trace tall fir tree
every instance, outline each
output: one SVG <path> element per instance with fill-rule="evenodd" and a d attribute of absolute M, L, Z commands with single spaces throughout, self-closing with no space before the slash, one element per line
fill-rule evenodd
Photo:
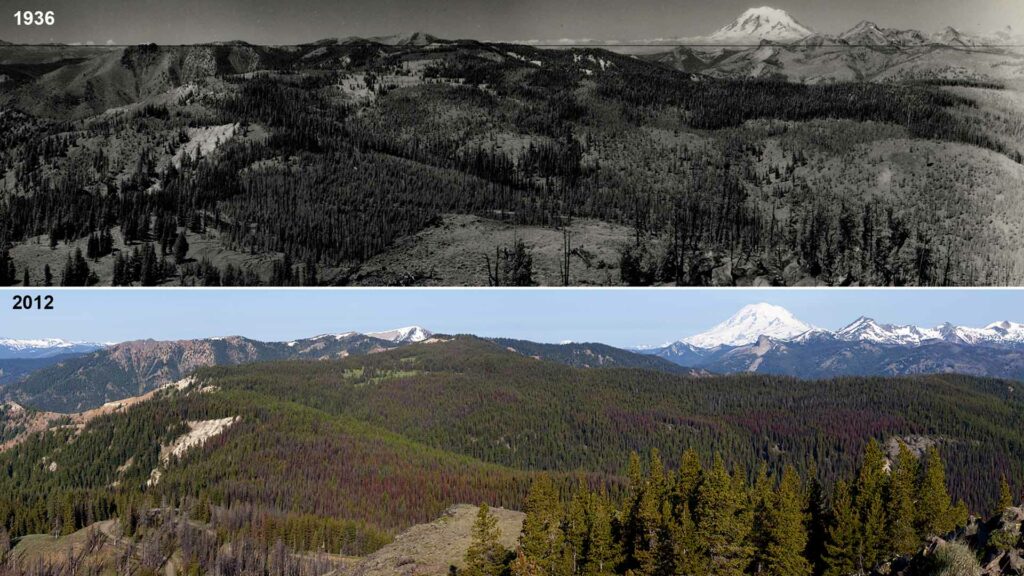
<path fill-rule="evenodd" d="M 891 469 L 889 482 L 887 487 L 886 508 L 887 539 L 886 552 L 891 555 L 901 555 L 913 553 L 919 544 L 915 523 L 917 515 L 915 504 L 915 485 L 919 470 L 917 458 L 904 443 L 900 442 L 898 452 Z"/>
<path fill-rule="evenodd" d="M 855 486 L 854 501 L 860 521 L 860 532 L 858 542 L 858 569 L 865 573 L 886 556 L 886 521 L 884 495 L 888 481 L 885 455 L 880 445 L 875 439 L 871 439 L 866 446 Z"/>
<path fill-rule="evenodd" d="M 526 516 L 520 538 L 520 548 L 526 557 L 547 572 L 554 572 L 560 560 L 563 536 L 560 524 L 560 510 L 558 494 L 553 482 L 549 477 L 543 476 L 532 482 L 525 504 Z"/>
<path fill-rule="evenodd" d="M 944 535 L 954 528 L 955 522 L 950 496 L 947 490 L 944 467 L 940 454 L 935 446 L 931 446 L 927 449 L 924 459 L 924 466 L 917 492 L 918 513 L 917 518 L 918 537 L 924 538 L 937 535 Z"/>
<path fill-rule="evenodd" d="M 1005 475 L 1001 475 L 1000 478 L 998 493 L 998 498 L 996 502 L 994 512 L 998 514 L 1001 513 L 1008 508 L 1014 506 L 1014 500 L 1012 491 Z"/>
<path fill-rule="evenodd" d="M 737 484 L 727 471 L 720 455 L 716 455 L 712 466 L 705 475 L 697 494 L 696 522 L 707 573 L 723 576 L 737 576 L 743 574 L 752 559 L 753 551 L 749 542 L 751 526 L 745 507 L 746 495 L 736 491 Z"/>
<path fill-rule="evenodd" d="M 765 574 L 769 576 L 810 576 L 812 567 L 810 563 L 804 555 L 807 545 L 807 534 L 804 493 L 800 480 L 795 470 L 787 466 L 784 470 L 778 488 L 771 497 L 766 507 L 768 511 L 766 522 L 760 529 L 764 534 L 767 542 L 764 563 Z"/>
<path fill-rule="evenodd" d="M 839 480 L 835 486 L 832 500 L 831 517 L 825 551 L 824 563 L 826 567 L 824 574 L 828 576 L 847 576 L 856 572 L 859 567 L 860 518 L 854 505 L 851 490 L 848 483 L 844 480 Z"/>
<path fill-rule="evenodd" d="M 505 559 L 507 552 L 500 543 L 500 531 L 497 518 L 490 511 L 489 506 L 481 503 L 472 530 L 472 540 L 464 558 L 465 568 L 462 573 L 466 576 L 499 576 L 505 571 Z"/>
<path fill-rule="evenodd" d="M 602 576 L 612 573 L 619 559 L 618 545 L 614 537 L 612 524 L 611 509 L 607 496 L 603 492 L 591 495 L 589 537 L 590 543 L 585 574 L 593 576 Z"/>

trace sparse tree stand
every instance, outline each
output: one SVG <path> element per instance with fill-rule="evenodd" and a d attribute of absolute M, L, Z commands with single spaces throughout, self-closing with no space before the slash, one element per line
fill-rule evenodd
<path fill-rule="evenodd" d="M 497 518 L 492 514 L 486 504 L 481 504 L 472 529 L 472 540 L 465 556 L 465 568 L 461 573 L 465 576 L 499 576 L 505 569 L 507 552 L 501 545 L 499 541 L 500 535 Z"/>
<path fill-rule="evenodd" d="M 532 276 L 532 256 L 527 250 L 524 241 L 516 239 L 513 249 L 496 247 L 493 267 L 489 256 L 485 255 L 488 274 L 488 281 L 490 286 L 530 286 L 534 284 Z"/>

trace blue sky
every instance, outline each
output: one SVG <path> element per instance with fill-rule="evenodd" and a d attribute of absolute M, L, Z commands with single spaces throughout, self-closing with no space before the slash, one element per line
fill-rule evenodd
<path fill-rule="evenodd" d="M 178 339 L 239 334 L 261 340 L 284 340 L 345 331 L 372 331 L 417 324 L 437 332 L 513 337 L 547 342 L 596 341 L 619 346 L 661 344 L 703 331 L 726 318 L 746 304 L 766 302 L 785 307 L 802 320 L 834 330 L 865 314 L 881 322 L 934 326 L 943 322 L 980 326 L 999 320 L 1024 321 L 1024 290 L 836 290 L 720 289 L 618 290 L 417 290 L 331 289 L 307 290 L 201 290 L 197 289 L 131 290 L 90 289 L 86 290 L 53 290 L 55 311 L 13 311 L 10 304 L 14 291 L 3 291 L 4 306 L 0 309 L 0 337 L 19 338 L 59 337 L 71 340 L 105 342 L 147 338 Z"/>

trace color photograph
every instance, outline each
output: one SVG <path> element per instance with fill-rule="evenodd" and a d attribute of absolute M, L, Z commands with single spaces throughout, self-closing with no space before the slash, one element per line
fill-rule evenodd
<path fill-rule="evenodd" d="M 0 355 L 0 546 L 8 574 L 454 574 L 473 575 L 674 574 L 1014 574 L 1020 563 L 1024 442 L 1024 292 L 967 290 L 354 290 L 165 290 L 57 291 L 50 315 L 4 310 Z"/>

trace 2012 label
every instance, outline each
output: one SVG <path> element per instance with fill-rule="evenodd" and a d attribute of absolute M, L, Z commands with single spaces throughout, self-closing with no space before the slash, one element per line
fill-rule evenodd
<path fill-rule="evenodd" d="M 18 26 L 52 26 L 55 22 L 55 15 L 54 11 L 38 11 L 25 10 L 15 12 L 14 15 Z"/>
<path fill-rule="evenodd" d="M 54 310 L 54 297 L 51 295 L 14 295 L 12 309 L 17 310 Z"/>

